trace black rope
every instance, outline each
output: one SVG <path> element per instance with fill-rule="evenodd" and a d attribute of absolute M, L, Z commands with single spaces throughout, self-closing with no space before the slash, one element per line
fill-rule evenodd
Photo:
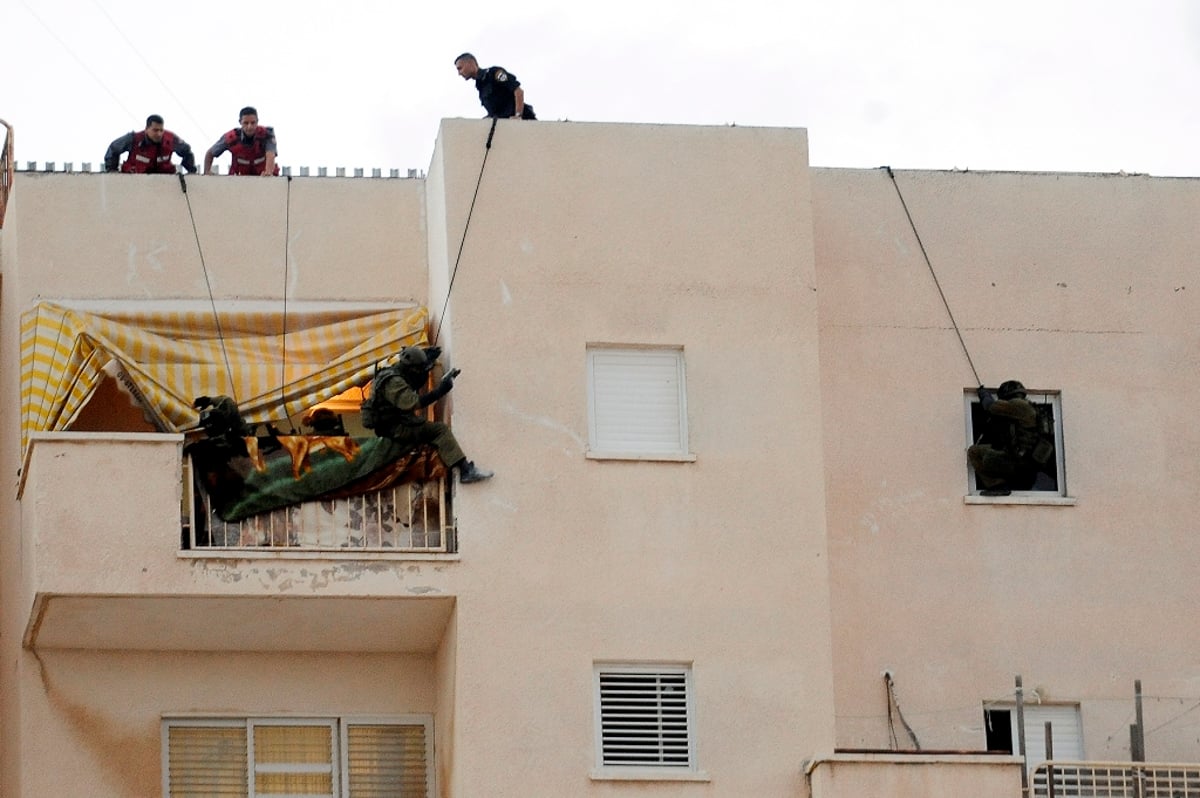
<path fill-rule="evenodd" d="M 922 241 L 894 175 L 890 166 L 883 166 L 894 186 L 907 218 L 938 291 L 975 379 L 976 386 L 982 384 L 960 331 Z"/>
<path fill-rule="evenodd" d="M 292 176 L 288 174 L 286 186 L 285 217 L 284 275 L 282 300 L 283 304 L 281 363 L 281 376 L 280 380 L 281 402 L 282 408 L 290 423 L 290 415 L 288 411 L 285 391 L 286 373 L 287 322 L 288 305 L 288 279 L 290 236 L 290 191 Z"/>
<path fill-rule="evenodd" d="M 889 725 L 891 722 L 891 706 L 894 705 L 896 710 L 896 714 L 908 735 L 913 745 L 916 750 L 921 750 L 921 746 L 915 732 L 905 718 L 898 702 L 895 690 L 894 680 L 890 673 L 885 672 L 884 679 L 889 701 Z M 894 726 L 891 732 L 895 741 Z"/>
<path fill-rule="evenodd" d="M 433 340 L 434 345 L 439 340 L 441 326 L 448 305 L 464 247 L 467 234 L 486 165 L 498 119 L 493 117 L 490 129 L 485 144 L 485 152 L 464 229 L 445 299 Z"/>
<path fill-rule="evenodd" d="M 218 313 L 195 221 L 193 211 L 188 194 L 184 172 L 179 172 L 178 176 L 185 199 L 205 279 L 217 333 L 225 363 L 230 384 L 230 392 L 235 403 L 237 402 L 236 387 L 222 331 Z"/>

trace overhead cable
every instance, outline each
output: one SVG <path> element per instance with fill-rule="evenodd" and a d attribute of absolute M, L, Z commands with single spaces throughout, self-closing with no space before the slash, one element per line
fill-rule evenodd
<path fill-rule="evenodd" d="M 93 0 L 94 4 L 108 20 L 113 27 L 143 64 L 149 73 L 154 76 L 172 98 L 180 107 L 183 112 L 192 122 L 200 132 L 204 139 L 208 140 L 208 135 L 204 132 L 203 127 L 189 111 L 187 107 L 155 70 L 151 62 L 146 59 L 98 0 Z"/>
<path fill-rule="evenodd" d="M 58 36 L 54 31 L 33 9 L 25 0 L 21 0 L 22 5 L 83 69 L 88 75 L 92 77 L 130 118 L 136 117 L 121 101 L 117 96 L 90 68 L 63 39 Z"/>

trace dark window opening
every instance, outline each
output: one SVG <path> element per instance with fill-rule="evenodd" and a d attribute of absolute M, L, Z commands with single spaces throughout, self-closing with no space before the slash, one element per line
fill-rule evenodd
<path fill-rule="evenodd" d="M 1013 745 L 1012 722 L 1012 713 L 1008 710 L 985 710 L 985 728 L 986 750 L 990 752 L 999 752 L 1014 754 Z"/>
<path fill-rule="evenodd" d="M 991 487 L 1005 488 L 1014 492 L 1035 492 L 1065 495 L 1061 478 L 1063 473 L 1061 424 L 1058 394 L 1044 393 L 1030 393 L 1027 398 L 1037 413 L 1035 427 L 1019 430 L 1002 419 L 990 417 L 973 394 L 969 403 L 969 446 L 989 446 L 987 461 L 995 467 L 988 480 L 969 464 L 971 493 L 978 494 Z M 997 473 L 1003 474 L 1004 482 L 998 486 L 993 484 Z"/>

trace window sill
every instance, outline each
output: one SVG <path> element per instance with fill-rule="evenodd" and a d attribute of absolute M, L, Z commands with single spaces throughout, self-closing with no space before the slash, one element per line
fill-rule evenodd
<path fill-rule="evenodd" d="M 590 772 L 589 777 L 592 781 L 650 781 L 701 782 L 706 783 L 712 780 L 705 771 L 653 769 L 646 769 L 624 769 L 594 770 Z"/>
<path fill-rule="evenodd" d="M 694 453 L 632 453 L 598 452 L 589 451 L 584 454 L 587 459 L 598 460 L 652 461 L 673 462 L 694 462 L 698 459 Z"/>
<path fill-rule="evenodd" d="M 1076 497 L 1053 494 L 1049 495 L 1038 495 L 1034 493 L 1016 493 L 1006 496 L 984 496 L 976 494 L 972 494 L 964 496 L 964 504 L 971 505 L 1025 505 L 1048 506 L 1074 506 L 1077 501 Z"/>

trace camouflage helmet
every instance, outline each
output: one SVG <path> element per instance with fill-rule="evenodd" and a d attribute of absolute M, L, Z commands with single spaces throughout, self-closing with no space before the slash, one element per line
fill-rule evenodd
<path fill-rule="evenodd" d="M 999 387 L 997 392 L 998 398 L 1006 400 L 1016 398 L 1026 398 L 1027 394 L 1025 387 L 1021 382 L 1014 380 L 1010 380 L 1002 383 Z"/>
<path fill-rule="evenodd" d="M 405 368 L 424 368 L 428 362 L 425 351 L 419 347 L 412 346 L 403 348 L 397 360 L 398 365 Z"/>

